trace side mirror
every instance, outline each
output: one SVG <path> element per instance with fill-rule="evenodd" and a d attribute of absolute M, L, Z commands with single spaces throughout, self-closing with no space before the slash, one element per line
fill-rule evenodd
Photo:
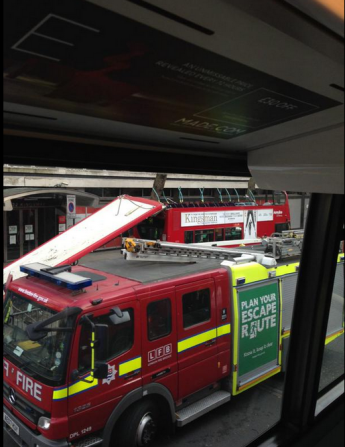
<path fill-rule="evenodd" d="M 99 360 L 106 360 L 108 355 L 108 325 L 104 324 L 94 324 L 88 316 L 84 316 L 80 323 L 85 324 L 89 324 L 91 327 L 91 340 L 90 344 L 91 352 L 91 357 L 90 380 L 82 377 L 78 370 L 74 370 L 72 373 L 71 378 L 73 381 L 80 380 L 87 383 L 93 383 L 94 379 L 102 378 L 106 378 L 108 374 L 108 365 L 105 363 L 96 363 L 96 358 Z"/>
<path fill-rule="evenodd" d="M 93 376 L 92 380 L 97 379 L 103 379 L 107 378 L 108 374 L 108 364 L 104 362 L 95 362 L 95 367 L 93 371 Z M 91 383 L 91 381 L 83 379 L 83 377 L 77 369 L 73 370 L 71 374 L 71 378 L 72 382 L 76 382 L 76 381 L 80 380 L 87 383 Z"/>
<path fill-rule="evenodd" d="M 104 362 L 100 363 L 96 362 L 95 367 L 94 374 L 94 378 L 97 379 L 103 379 L 107 378 L 108 374 L 108 364 Z"/>
<path fill-rule="evenodd" d="M 124 323 L 129 322 L 131 319 L 130 315 L 128 311 L 123 311 L 125 312 L 121 312 L 121 316 L 120 316 L 116 313 L 110 315 L 109 318 L 112 324 L 115 325 L 121 324 Z"/>
<path fill-rule="evenodd" d="M 109 337 L 108 334 L 109 334 L 108 327 L 106 324 L 97 324 L 95 325 L 96 345 L 96 358 L 101 361 L 103 361 L 107 360 L 108 354 Z"/>

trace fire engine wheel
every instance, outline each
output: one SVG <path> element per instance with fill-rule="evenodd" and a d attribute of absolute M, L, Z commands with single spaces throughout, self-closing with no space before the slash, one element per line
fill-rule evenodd
<path fill-rule="evenodd" d="M 120 439 L 120 447 L 146 447 L 150 446 L 156 435 L 158 428 L 158 412 L 156 406 L 150 401 L 144 401 L 138 403 L 135 407 L 130 409 L 123 421 L 122 427 L 122 431 Z"/>

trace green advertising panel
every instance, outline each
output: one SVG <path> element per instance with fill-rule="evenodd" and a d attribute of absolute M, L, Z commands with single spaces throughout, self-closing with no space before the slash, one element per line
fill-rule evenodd
<path fill-rule="evenodd" d="M 239 373 L 240 377 L 277 359 L 278 353 L 279 319 L 279 300 L 278 283 L 274 282 L 260 287 L 251 288 L 246 290 L 238 291 L 239 333 L 239 349 L 238 353 Z"/>

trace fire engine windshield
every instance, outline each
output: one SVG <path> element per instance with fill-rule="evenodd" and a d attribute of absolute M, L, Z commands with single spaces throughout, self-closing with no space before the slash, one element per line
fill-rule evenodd
<path fill-rule="evenodd" d="M 33 377 L 37 376 L 44 383 L 52 385 L 57 385 L 63 382 L 65 375 L 66 360 L 69 349 L 71 335 L 71 331 L 61 329 L 63 328 L 73 328 L 74 317 L 60 319 L 48 325 L 46 329 L 46 334 L 40 339 L 36 341 L 31 340 L 26 331 L 27 326 L 44 322 L 58 313 L 41 305 L 30 301 L 10 291 L 8 291 L 4 305 L 4 332 L 3 337 L 4 355 L 9 357 L 11 361 L 22 369 L 27 370 Z"/>

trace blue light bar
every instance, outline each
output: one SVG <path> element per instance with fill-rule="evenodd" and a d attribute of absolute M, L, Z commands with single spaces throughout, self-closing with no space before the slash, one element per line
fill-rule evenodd
<path fill-rule="evenodd" d="M 80 290 L 84 288 L 92 285 L 92 280 L 76 274 L 60 270 L 70 270 L 70 267 L 67 265 L 65 269 L 57 268 L 56 269 L 46 265 L 38 263 L 31 264 L 20 266 L 20 271 L 29 275 L 35 277 L 51 282 L 59 286 L 67 288 L 74 291 Z"/>

